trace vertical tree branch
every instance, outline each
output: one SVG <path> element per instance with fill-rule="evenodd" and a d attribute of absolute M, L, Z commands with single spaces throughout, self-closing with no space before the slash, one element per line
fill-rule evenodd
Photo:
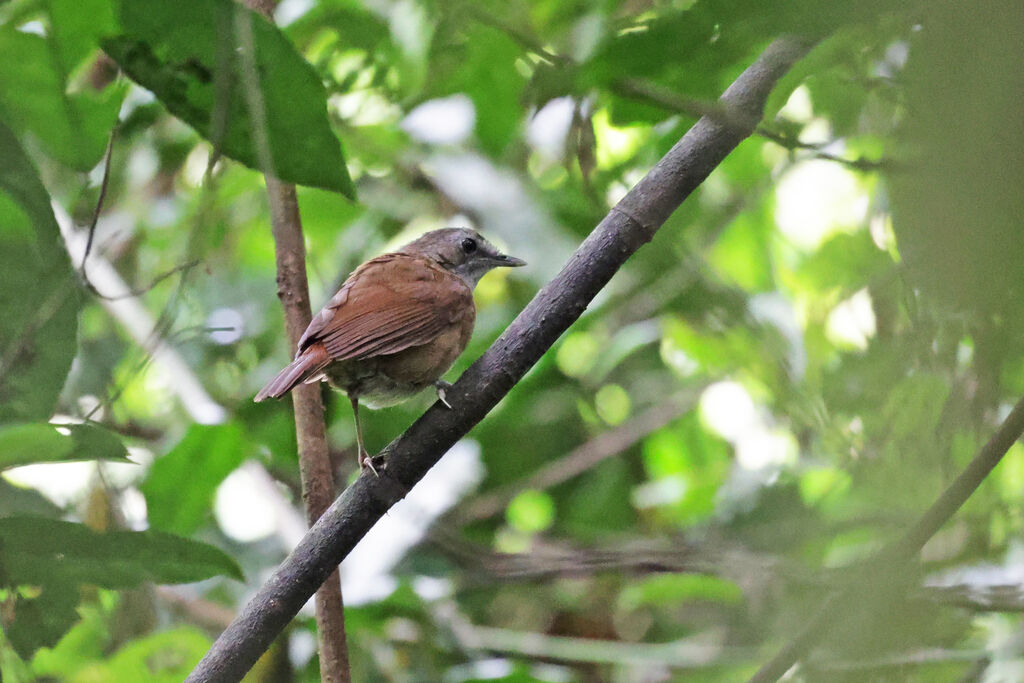
<path fill-rule="evenodd" d="M 246 95 L 254 125 L 254 136 L 265 178 L 271 212 L 272 232 L 275 244 L 278 295 L 284 310 L 285 324 L 291 348 L 295 348 L 312 317 L 306 268 L 304 239 L 295 186 L 274 178 L 271 151 L 265 135 L 263 102 L 256 68 L 251 25 L 246 17 L 235 22 L 241 48 Z M 294 411 L 302 495 L 308 524 L 312 526 L 330 505 L 334 496 L 334 484 L 325 429 L 324 411 L 319 384 L 297 386 L 291 393 Z M 329 683 L 349 683 L 350 677 L 339 570 L 337 564 L 315 592 L 315 610 L 318 634 L 321 679 Z M 271 19 L 274 3 L 267 0 L 242 0 L 247 6 Z"/>
<path fill-rule="evenodd" d="M 811 48 L 806 41 L 786 37 L 775 41 L 723 94 L 722 103 L 737 115 L 727 124 L 703 117 L 595 228 L 561 271 L 534 298 L 492 346 L 460 378 L 447 393 L 452 411 L 436 403 L 387 449 L 386 467 L 379 478 L 365 473 L 335 501 L 220 637 L 186 680 L 192 682 L 239 681 L 317 587 L 379 519 L 400 498 L 464 435 L 498 403 L 580 315 L 630 256 L 651 239 L 672 212 L 755 127 L 774 84 Z"/>
<path fill-rule="evenodd" d="M 272 230 L 275 242 L 277 270 L 278 295 L 284 308 L 286 328 L 291 348 L 295 348 L 311 317 L 305 261 L 305 251 L 295 187 L 267 175 L 266 182 L 272 215 Z M 296 426 L 297 446 L 302 492 L 307 521 L 311 527 L 329 507 L 334 497 L 334 484 L 325 429 L 324 409 L 319 384 L 297 386 L 291 393 Z M 314 595 L 322 680 L 331 683 L 346 683 L 350 680 L 343 607 L 339 572 L 336 567 Z"/>

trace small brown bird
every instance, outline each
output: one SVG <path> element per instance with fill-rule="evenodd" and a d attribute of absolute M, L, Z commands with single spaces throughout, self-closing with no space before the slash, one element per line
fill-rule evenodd
<path fill-rule="evenodd" d="M 495 267 L 524 266 L 524 261 L 501 253 L 476 231 L 460 228 L 446 228 L 427 233 L 396 251 L 369 260 L 355 270 L 325 307 L 314 317 L 299 342 L 295 359 L 257 394 L 254 401 L 280 397 L 299 384 L 325 380 L 348 395 L 353 409 L 360 467 L 373 467 L 364 445 L 358 411 L 360 401 L 372 408 L 394 405 L 433 385 L 441 401 L 450 408 L 444 395 L 448 384 L 440 379 L 466 347 L 475 322 L 475 306 L 472 291 L 482 276 Z"/>

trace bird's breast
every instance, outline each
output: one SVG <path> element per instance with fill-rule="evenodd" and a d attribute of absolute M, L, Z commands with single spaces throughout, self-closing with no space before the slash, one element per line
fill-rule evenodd
<path fill-rule="evenodd" d="M 467 315 L 448 326 L 428 343 L 406 349 L 397 353 L 356 360 L 336 362 L 327 368 L 325 373 L 331 384 L 351 395 L 356 395 L 362 402 L 371 407 L 382 407 L 395 404 L 412 397 L 441 378 L 467 346 L 473 330 L 475 311 L 470 310 Z"/>

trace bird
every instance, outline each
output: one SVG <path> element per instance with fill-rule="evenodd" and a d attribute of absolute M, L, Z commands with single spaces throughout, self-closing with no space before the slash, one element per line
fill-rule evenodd
<path fill-rule="evenodd" d="M 353 410 L 360 470 L 367 467 L 377 474 L 364 444 L 359 414 L 359 402 L 373 409 L 397 404 L 433 385 L 441 402 L 450 409 L 445 390 L 451 386 L 441 378 L 467 346 L 473 330 L 476 314 L 473 291 L 482 276 L 494 268 L 526 266 L 524 260 L 504 254 L 473 229 L 447 228 L 430 231 L 393 252 L 372 258 L 356 268 L 311 322 L 300 339 L 294 359 L 255 395 L 255 402 L 281 397 L 299 385 L 325 381 L 348 396 Z"/>

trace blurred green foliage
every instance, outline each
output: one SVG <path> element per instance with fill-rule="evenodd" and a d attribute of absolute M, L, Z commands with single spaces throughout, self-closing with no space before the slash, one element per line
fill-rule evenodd
<path fill-rule="evenodd" d="M 251 396 L 290 356 L 275 295 L 274 245 L 261 173 L 265 164 L 299 188 L 314 308 L 362 261 L 428 228 L 475 225 L 531 267 L 487 276 L 477 290 L 478 328 L 452 379 L 486 348 L 589 231 L 775 36 L 797 32 L 820 42 L 775 88 L 758 134 L 742 144 L 614 279 L 579 322 L 470 435 L 480 462 L 457 473 L 479 479 L 416 540 L 388 539 L 397 557 L 384 568 L 345 567 L 350 579 L 371 571 L 376 592 L 353 592 L 346 613 L 354 681 L 732 681 L 744 678 L 799 629 L 831 590 L 855 580 L 864 561 L 908 526 L 961 470 L 1024 390 L 1022 207 L 1024 13 L 1012 0 L 983 3 L 661 0 L 467 2 L 324 0 L 282 3 L 275 26 L 225 0 L 10 0 L 0 6 L 0 667 L 6 681 L 181 680 L 259 579 L 289 550 L 302 515 L 289 402 L 252 404 Z M 823 639 L 822 647 L 795 673 L 798 680 L 1017 680 L 1022 663 L 1024 448 L 1017 444 L 964 508 L 925 548 L 917 565 L 901 569 Z M 250 679 L 318 681 L 313 619 L 300 615 Z M 325 391 L 333 462 L 341 485 L 354 473 L 354 436 L 347 402 Z M 424 396 L 392 409 L 364 412 L 367 444 L 377 450 L 411 423 L 432 398 Z M 90 255 L 82 269 L 84 237 L 106 186 Z M 388 517 L 410 525 L 428 513 L 405 508 Z M 102 159 L 112 132 L 109 179 Z M 200 582 L 179 590 L 151 584 Z"/>

